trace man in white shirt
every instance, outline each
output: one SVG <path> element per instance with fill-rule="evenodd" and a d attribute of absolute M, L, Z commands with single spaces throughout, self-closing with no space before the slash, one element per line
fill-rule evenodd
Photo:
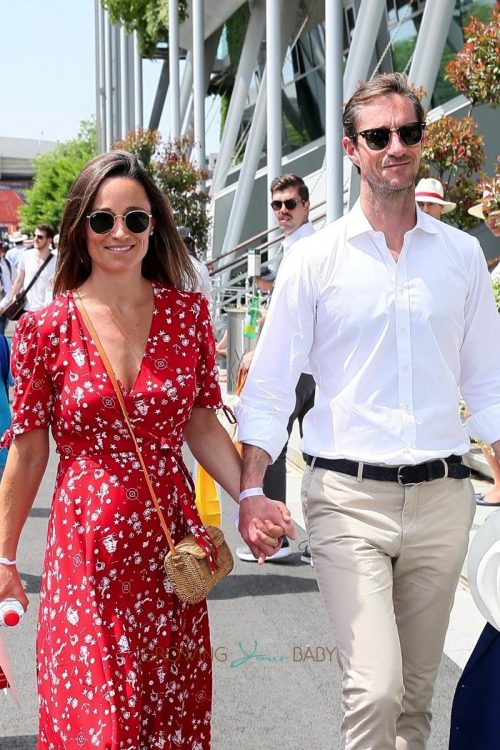
<path fill-rule="evenodd" d="M 302 449 L 308 456 L 303 482 L 303 504 L 318 583 L 327 607 L 343 673 L 342 749 L 349 750 L 424 750 L 430 731 L 430 704 L 454 595 L 467 548 L 475 506 L 473 489 L 461 457 L 469 450 L 469 435 L 481 437 L 500 455 L 500 348 L 490 344 L 500 339 L 500 325 L 484 255 L 476 239 L 419 211 L 415 202 L 415 180 L 421 157 L 425 115 L 420 101 L 402 74 L 385 74 L 361 85 L 344 108 L 344 150 L 360 172 L 361 198 L 347 215 L 301 242 L 280 269 L 267 318 L 238 410 L 239 438 L 244 444 L 240 530 L 250 518 L 262 517 L 262 477 L 269 462 L 280 452 L 294 400 L 294 382 L 308 360 L 317 386 L 314 408 L 305 417 Z M 459 417 L 459 390 L 471 414 L 464 428 Z"/>
<path fill-rule="evenodd" d="M 13 300 L 23 288 L 27 288 L 38 273 L 36 280 L 27 293 L 25 311 L 37 311 L 46 306 L 50 300 L 56 264 L 55 256 L 51 252 L 52 240 L 56 231 L 50 224 L 40 224 L 35 228 L 33 247 L 25 251 L 20 259 L 15 280 L 13 285 L 11 294 Z M 43 269 L 39 272 L 43 265 Z"/>
<path fill-rule="evenodd" d="M 300 176 L 293 174 L 285 174 L 274 178 L 270 185 L 271 205 L 275 213 L 277 221 L 284 234 L 281 252 L 274 266 L 276 270 L 274 274 L 268 274 L 265 280 L 260 279 L 256 282 L 260 290 L 273 291 L 276 273 L 283 259 L 287 255 L 289 250 L 297 241 L 314 233 L 314 228 L 309 219 L 310 204 L 308 187 Z M 267 497 L 286 503 L 286 459 L 289 437 L 296 420 L 299 424 L 300 433 L 302 436 L 302 424 L 305 416 L 314 404 L 315 382 L 310 372 L 301 372 L 295 388 L 295 404 L 287 424 L 287 438 L 276 460 L 268 466 L 263 479 L 263 488 Z M 284 537 L 281 547 L 269 560 L 275 562 L 288 558 L 293 554 L 288 539 Z M 256 559 L 248 546 L 236 548 L 236 554 L 240 560 L 255 563 Z M 312 560 L 307 546 L 301 556 L 302 561 L 310 564 Z M 249 367 L 252 360 L 253 351 L 244 354 L 244 365 Z"/>

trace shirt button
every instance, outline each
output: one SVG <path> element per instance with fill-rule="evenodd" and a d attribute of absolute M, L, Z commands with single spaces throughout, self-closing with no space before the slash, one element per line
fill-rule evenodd
<path fill-rule="evenodd" d="M 407 326 L 404 325 L 400 327 L 400 332 L 402 333 L 406 333 L 408 329 Z"/>
<path fill-rule="evenodd" d="M 402 365 L 402 371 L 407 372 L 409 368 L 407 364 L 403 364 L 405 365 Z"/>

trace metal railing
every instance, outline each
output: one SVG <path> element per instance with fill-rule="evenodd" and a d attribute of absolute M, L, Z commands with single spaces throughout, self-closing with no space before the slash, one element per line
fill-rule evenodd
<path fill-rule="evenodd" d="M 218 256 L 208 263 L 210 276 L 212 283 L 212 306 L 211 311 L 214 328 L 217 338 L 226 325 L 224 310 L 228 308 L 236 307 L 240 304 L 245 305 L 250 292 L 247 282 L 247 274 L 248 252 L 251 249 L 262 255 L 267 251 L 281 244 L 285 235 L 281 233 L 271 240 L 267 240 L 268 235 L 276 232 L 276 227 L 264 230 L 239 244 L 227 252 Z M 326 218 L 326 210 L 323 210 L 318 214 L 309 217 L 313 225 Z M 311 208 L 311 214 L 325 206 L 325 200 Z M 222 280 L 228 276 L 228 271 L 231 277 L 228 283 Z"/>

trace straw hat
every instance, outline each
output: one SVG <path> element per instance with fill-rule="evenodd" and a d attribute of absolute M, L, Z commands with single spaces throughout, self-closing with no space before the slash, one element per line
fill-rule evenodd
<path fill-rule="evenodd" d="M 416 202 L 429 203 L 435 203 L 443 206 L 443 215 L 452 212 L 456 207 L 456 203 L 451 202 L 444 200 L 444 192 L 442 184 L 439 180 L 432 178 L 422 178 L 416 186 L 415 196 Z"/>
<path fill-rule="evenodd" d="M 26 234 L 22 234 L 21 231 L 17 230 L 16 231 L 9 235 L 8 238 L 11 243 L 16 243 L 23 242 L 29 238 Z"/>
<path fill-rule="evenodd" d="M 488 516 L 482 526 L 476 533 L 471 544 L 468 557 L 468 579 L 471 593 L 479 610 L 492 626 L 500 631 L 500 509 Z"/>
<path fill-rule="evenodd" d="M 485 216 L 483 210 L 483 201 L 488 198 L 491 194 L 491 192 L 487 190 L 484 190 L 482 196 L 482 201 L 468 209 L 468 213 L 476 218 L 480 219 L 485 220 Z"/>

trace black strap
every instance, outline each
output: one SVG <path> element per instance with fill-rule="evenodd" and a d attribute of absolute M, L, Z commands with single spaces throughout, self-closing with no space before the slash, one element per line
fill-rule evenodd
<path fill-rule="evenodd" d="M 21 294 L 27 295 L 28 292 L 34 284 L 44 269 L 50 261 L 51 258 L 54 257 L 52 253 L 49 253 L 48 257 L 47 257 L 34 276 L 27 287 L 21 291 Z"/>
<path fill-rule="evenodd" d="M 372 480 L 397 482 L 402 485 L 418 484 L 423 482 L 427 482 L 446 477 L 458 479 L 464 479 L 470 477 L 470 469 L 463 464 L 461 456 L 453 455 L 443 459 L 437 459 L 415 465 L 406 465 L 390 467 L 357 462 L 345 459 L 329 459 L 318 457 L 314 457 L 306 455 L 305 459 L 307 464 L 315 467 Z"/>

